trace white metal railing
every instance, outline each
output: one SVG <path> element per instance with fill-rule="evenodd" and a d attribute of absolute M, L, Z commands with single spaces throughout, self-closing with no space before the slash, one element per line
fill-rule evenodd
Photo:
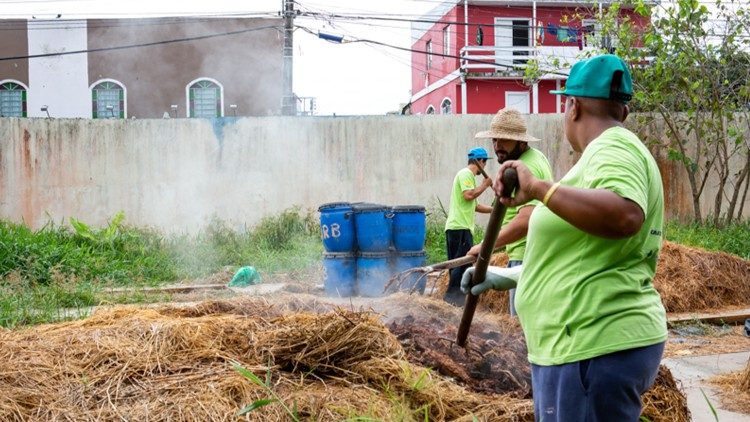
<path fill-rule="evenodd" d="M 509 47 L 487 46 L 469 46 L 461 49 L 460 53 L 461 61 L 461 72 L 465 74 L 512 74 L 523 73 L 529 59 L 537 59 L 541 65 L 555 63 L 562 67 L 567 67 L 576 61 L 578 56 L 582 52 L 576 47 Z"/>

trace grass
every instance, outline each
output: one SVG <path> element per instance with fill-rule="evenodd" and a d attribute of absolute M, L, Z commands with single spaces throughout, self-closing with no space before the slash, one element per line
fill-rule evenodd
<path fill-rule="evenodd" d="M 693 246 L 712 251 L 724 251 L 741 257 L 750 261 L 750 220 L 743 222 L 736 222 L 722 228 L 718 228 L 710 224 L 700 224 L 696 223 L 684 224 L 675 221 L 671 221 L 667 223 L 665 230 L 666 239 L 678 243 L 686 245 Z"/>
<path fill-rule="evenodd" d="M 126 226 L 122 214 L 115 215 L 108 225 L 100 229 L 94 229 L 80 221 L 71 218 L 71 227 L 51 224 L 35 231 L 19 224 L 0 221 L 0 326 L 8 327 L 57 321 L 76 317 L 91 306 L 116 303 L 144 303 L 159 300 L 160 296 L 133 292 L 114 296 L 103 292 L 104 288 L 115 286 L 139 287 L 155 286 L 185 278 L 198 278 L 215 273 L 227 267 L 254 266 L 263 274 L 302 269 L 318 263 L 323 249 L 315 216 L 296 209 L 289 209 L 276 216 L 265 218 L 253 229 L 234 230 L 225 222 L 213 220 L 200 233 L 164 236 L 152 230 Z"/>

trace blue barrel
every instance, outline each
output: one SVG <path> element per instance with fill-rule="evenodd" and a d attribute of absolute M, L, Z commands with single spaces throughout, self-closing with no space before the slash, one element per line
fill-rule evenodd
<path fill-rule="evenodd" d="M 359 251 L 364 252 L 387 252 L 390 245 L 392 228 L 390 222 L 393 215 L 388 208 L 382 205 L 364 203 L 353 206 L 357 246 Z"/>
<path fill-rule="evenodd" d="M 425 207 L 416 205 L 408 205 L 404 206 L 396 206 L 392 208 L 393 216 L 393 245 L 397 251 L 420 251 L 424 248 L 426 235 L 426 224 Z"/>
<path fill-rule="evenodd" d="M 357 266 L 357 275 L 358 291 L 361 296 L 374 297 L 382 296 L 385 285 L 392 275 L 388 260 L 388 252 L 360 252 L 357 256 L 356 262 Z"/>
<path fill-rule="evenodd" d="M 324 255 L 323 263 L 325 274 L 324 283 L 325 295 L 332 297 L 347 297 L 355 295 L 356 285 L 356 254 L 352 253 L 334 253 L 326 252 Z"/>
<path fill-rule="evenodd" d="M 394 273 L 399 273 L 414 268 L 422 267 L 426 265 L 426 251 L 406 251 L 404 252 L 396 252 L 393 257 L 393 269 Z M 422 276 L 422 274 L 412 274 L 401 283 L 401 290 L 411 291 L 413 289 L 421 294 L 424 294 L 427 278 Z"/>
<path fill-rule="evenodd" d="M 327 252 L 348 253 L 353 253 L 356 249 L 356 235 L 352 208 L 350 204 L 345 202 L 323 204 L 319 208 L 320 216 L 321 234 L 324 247 Z"/>

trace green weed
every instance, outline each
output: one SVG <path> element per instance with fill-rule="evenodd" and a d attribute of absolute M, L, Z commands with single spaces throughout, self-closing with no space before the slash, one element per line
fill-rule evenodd
<path fill-rule="evenodd" d="M 712 251 L 724 251 L 741 257 L 745 259 L 750 259 L 750 221 L 740 222 L 733 223 L 720 228 L 709 223 L 703 224 L 694 223 L 684 224 L 675 221 L 671 221 L 666 224 L 665 233 L 666 239 L 681 244 L 698 247 Z"/>
<path fill-rule="evenodd" d="M 272 388 L 271 383 L 271 376 L 270 369 L 267 370 L 266 379 L 262 380 L 252 372 L 244 367 L 238 362 L 232 362 L 232 367 L 244 377 L 265 390 L 272 398 L 260 399 L 244 407 L 237 412 L 235 416 L 242 416 L 255 410 L 276 402 L 280 404 L 292 421 L 296 422 L 300 420 L 298 412 L 296 408 L 296 403 L 294 403 L 292 408 L 282 401 Z"/>

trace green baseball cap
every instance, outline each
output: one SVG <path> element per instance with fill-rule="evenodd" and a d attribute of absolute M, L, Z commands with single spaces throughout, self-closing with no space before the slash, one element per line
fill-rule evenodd
<path fill-rule="evenodd" d="M 631 74 L 626 63 L 618 56 L 608 54 L 597 56 L 577 62 L 572 68 L 565 86 L 563 90 L 553 90 L 549 93 L 559 95 L 594 98 L 608 99 L 626 103 L 632 99 L 633 91 Z"/>

